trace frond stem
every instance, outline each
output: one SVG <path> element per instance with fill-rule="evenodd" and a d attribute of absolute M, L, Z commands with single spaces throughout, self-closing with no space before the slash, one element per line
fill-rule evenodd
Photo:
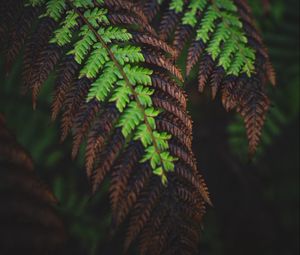
<path fill-rule="evenodd" d="M 134 87 L 130 82 L 122 66 L 118 61 L 111 50 L 110 49 L 106 44 L 102 37 L 93 26 L 81 12 L 76 8 L 72 2 L 72 1 L 67 0 L 68 3 L 71 7 L 78 15 L 94 34 L 104 49 L 105 49 L 123 77 L 126 84 L 130 90 L 136 102 L 138 107 L 143 114 L 144 122 L 151 137 L 153 144 L 155 150 L 160 160 L 161 166 L 165 174 L 167 172 L 164 167 L 163 162 L 163 160 L 161 156 L 161 152 L 159 148 L 155 138 L 154 133 L 148 120 L 147 117 L 145 109 L 140 101 L 138 97 L 138 95 L 134 88 Z"/>

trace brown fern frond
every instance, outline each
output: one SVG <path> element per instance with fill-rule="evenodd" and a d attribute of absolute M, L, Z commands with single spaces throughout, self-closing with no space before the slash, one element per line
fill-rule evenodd
<path fill-rule="evenodd" d="M 159 4 L 157 0 L 150 0 L 148 1 L 144 1 L 146 2 L 142 4 L 142 8 L 145 15 L 148 19 L 148 21 L 152 21 L 152 20 L 156 15 L 158 12 L 160 8 Z"/>
<path fill-rule="evenodd" d="M 189 130 L 191 135 L 192 121 L 189 115 L 179 106 L 172 102 L 161 97 L 161 95 L 158 95 L 154 97 L 153 100 L 154 105 L 165 110 L 168 113 L 173 115 L 177 117 L 181 124 L 186 128 L 187 132 L 189 132 Z"/>
<path fill-rule="evenodd" d="M 111 138 L 105 149 L 98 157 L 98 165 L 94 168 L 94 173 L 91 178 L 92 191 L 94 193 L 98 190 L 104 179 L 107 175 L 112 169 L 113 166 L 121 152 L 126 142 L 123 136 L 122 135 L 121 130 L 117 129 L 116 132 Z"/>
<path fill-rule="evenodd" d="M 242 115 L 246 126 L 249 143 L 249 155 L 253 156 L 259 144 L 262 129 L 265 121 L 265 117 L 270 105 L 270 102 L 266 94 L 265 87 L 266 83 L 270 82 L 274 87 L 276 83 L 276 76 L 268 54 L 268 51 L 264 44 L 258 29 L 256 28 L 251 9 L 246 1 L 235 0 L 236 4 L 240 7 L 239 11 L 241 19 L 245 27 L 246 32 L 250 45 L 257 49 L 255 66 L 256 68 L 256 73 L 251 78 L 239 77 L 238 84 L 240 87 L 238 91 L 241 91 L 238 103 L 237 111 Z"/>
<path fill-rule="evenodd" d="M 72 154 L 72 158 L 75 158 L 77 155 L 84 138 L 95 119 L 97 115 L 97 114 L 100 110 L 100 103 L 95 100 L 88 102 L 88 104 L 83 104 L 79 110 L 77 116 L 75 117 L 73 131 L 73 141 Z"/>
<path fill-rule="evenodd" d="M 170 54 L 171 56 L 175 56 L 176 54 L 176 50 L 165 42 L 158 39 L 152 36 L 146 35 L 148 34 L 135 33 L 133 37 L 133 38 L 136 43 L 143 44 L 150 46 L 151 46 L 155 49 L 160 49 L 166 53 Z"/>
<path fill-rule="evenodd" d="M 24 89 L 26 90 L 30 89 L 32 85 L 31 81 L 34 74 L 35 76 L 38 72 L 37 70 L 39 67 L 36 62 L 36 61 L 47 46 L 55 27 L 56 27 L 57 23 L 53 20 L 49 18 L 43 18 L 39 23 L 37 28 L 35 32 L 31 37 L 26 43 L 25 46 L 24 54 L 23 73 L 22 71 L 23 85 Z M 40 61 L 39 64 L 43 64 Z"/>
<path fill-rule="evenodd" d="M 176 30 L 173 42 L 174 48 L 177 49 L 177 58 L 184 48 L 185 44 L 189 41 L 189 39 L 193 33 L 193 29 L 189 26 L 185 25 L 182 25 Z"/>
<path fill-rule="evenodd" d="M 184 91 L 179 87 L 174 82 L 169 76 L 164 74 L 160 72 L 155 72 L 152 76 L 152 86 L 161 91 L 167 94 L 170 98 L 175 99 L 179 106 L 180 104 L 185 110 L 187 105 L 186 95 Z"/>
<path fill-rule="evenodd" d="M 115 214 L 114 225 L 119 226 L 124 221 L 137 201 L 139 196 L 140 196 L 142 191 L 147 187 L 147 185 L 153 177 L 151 171 L 151 167 L 147 165 L 143 164 L 143 165 L 139 164 L 138 168 L 139 170 L 138 172 L 134 173 L 130 180 L 129 181 L 123 194 L 119 201 Z M 151 187 L 154 188 L 154 186 Z"/>
<path fill-rule="evenodd" d="M 74 124 L 74 120 L 80 108 L 86 101 L 85 99 L 86 99 L 91 82 L 91 81 L 85 78 L 81 78 L 75 82 L 73 88 L 67 92 L 66 97 L 64 104 L 64 109 L 62 118 L 61 123 L 61 130 L 62 132 L 61 137 L 61 141 L 64 141 Z"/>
<path fill-rule="evenodd" d="M 110 190 L 110 196 L 113 213 L 117 211 L 116 209 L 118 204 L 121 200 L 121 198 L 125 190 L 134 171 L 134 168 L 138 165 L 139 161 L 143 154 L 143 146 L 139 143 L 131 143 L 128 148 L 126 152 L 121 156 L 116 164 L 115 168 L 112 173 L 112 178 L 111 182 L 112 184 Z"/>
<path fill-rule="evenodd" d="M 162 192 L 157 193 L 153 189 L 141 194 L 139 200 L 134 196 L 129 198 L 129 207 L 132 203 L 132 200 L 136 200 L 136 207 L 133 209 L 126 241 L 126 249 L 140 232 L 140 254 L 166 254 L 171 251 L 177 254 L 188 251 L 193 253 L 186 254 L 196 254 L 197 247 L 195 244 L 199 238 L 199 233 L 200 225 L 196 225 L 190 226 L 182 221 L 187 218 L 201 221 L 205 208 L 203 197 L 195 186 L 187 186 L 177 174 L 169 178 L 171 179 L 166 192 L 162 186 Z M 187 159 L 186 153 L 173 144 L 169 145 L 175 150 L 175 154 L 188 161 L 188 165 L 195 169 L 194 162 Z M 179 238 L 176 234 L 179 231 L 187 235 Z M 185 167 L 181 169 L 184 174 L 189 166 L 185 165 Z M 184 205 L 180 206 L 182 201 L 184 201 Z M 148 181 L 150 187 L 153 185 Z M 196 182 L 201 186 L 201 182 Z M 180 177 L 180 170 L 176 170 L 178 171 Z M 174 245 L 177 248 L 173 250 Z M 151 181 L 155 182 L 155 178 Z"/>
<path fill-rule="evenodd" d="M 179 23 L 180 22 L 180 18 L 181 16 L 174 11 L 172 10 L 168 10 L 164 15 L 162 18 L 159 30 L 160 31 L 159 34 L 160 39 L 165 40 L 167 40 L 171 35 L 174 31 L 174 30 Z"/>
<path fill-rule="evenodd" d="M 66 96 L 67 93 L 71 87 L 73 82 L 74 82 L 77 72 L 78 74 L 79 66 L 72 55 L 66 57 L 64 61 L 59 65 L 57 77 L 55 83 L 55 90 L 52 102 L 52 120 L 56 120 L 57 116 L 62 109 L 61 109 L 64 103 Z"/>
<path fill-rule="evenodd" d="M 217 93 L 221 87 L 222 84 L 225 76 L 225 72 L 223 68 L 219 67 L 216 67 L 211 76 L 210 83 L 210 85 L 212 97 L 214 100 L 217 94 Z"/>
<path fill-rule="evenodd" d="M 151 246 L 148 248 L 148 252 L 146 254 L 152 255 L 159 254 L 165 254 L 164 248 L 166 250 L 171 250 L 172 248 L 170 239 L 172 238 L 172 226 L 174 223 L 170 218 L 166 217 L 163 221 L 159 229 L 158 227 L 152 238 Z M 169 215 L 173 214 L 171 208 L 168 212 Z"/>
<path fill-rule="evenodd" d="M 0 233 L 0 253 L 4 255 L 13 255 L 22 253 L 27 254 L 58 254 L 64 243 L 66 236 L 63 224 L 61 219 L 54 207 L 57 203 L 56 199 L 46 186 L 36 176 L 31 158 L 28 154 L 18 143 L 10 131 L 8 131 L 3 120 L 0 120 L 0 201 L 4 206 L 0 206 L 0 222 L 1 226 Z"/>
<path fill-rule="evenodd" d="M 140 235 L 139 242 L 139 250 L 141 255 L 147 255 L 150 249 L 150 252 L 152 248 L 156 250 L 156 244 L 154 247 L 153 244 L 159 243 L 159 239 L 156 236 L 159 229 L 165 221 L 169 214 L 167 208 L 167 204 L 160 203 L 154 210 L 152 214 L 150 219 L 147 224 L 143 229 Z"/>
<path fill-rule="evenodd" d="M 158 118 L 157 121 L 158 128 L 163 131 L 172 134 L 174 138 L 175 138 L 184 146 L 188 148 L 191 148 L 192 144 L 191 137 L 186 136 L 186 133 L 180 128 L 171 122 L 167 121 L 168 120 Z"/>
<path fill-rule="evenodd" d="M 117 120 L 118 120 L 119 114 L 116 108 L 114 107 L 108 107 L 106 111 L 103 112 L 102 116 L 94 125 L 88 136 L 86 151 L 86 167 L 88 175 L 88 176 L 92 176 L 92 172 L 96 158 L 97 154 L 105 149 L 103 148 L 108 141 L 108 139 L 109 139 Z"/>
<path fill-rule="evenodd" d="M 151 218 L 152 212 L 156 204 L 158 203 L 161 192 L 163 187 L 160 185 L 155 187 L 154 189 L 151 188 L 143 192 L 140 197 L 133 209 L 131 213 L 131 217 L 126 237 L 124 248 L 127 251 L 132 243 L 143 229 Z"/>
<path fill-rule="evenodd" d="M 153 65 L 157 68 L 161 68 L 169 72 L 174 75 L 177 79 L 183 82 L 183 77 L 181 71 L 173 64 L 171 60 L 166 57 L 159 52 L 147 51 L 142 52 L 144 53 L 145 63 Z"/>
<path fill-rule="evenodd" d="M 133 25 L 137 26 L 141 32 L 144 31 L 146 31 L 151 34 L 155 34 L 155 30 L 146 22 L 145 21 L 141 22 L 141 21 L 138 17 L 122 13 L 110 13 L 109 16 L 109 18 L 112 23 L 112 24 L 117 25 L 123 26 L 128 25 L 132 26 Z"/>
<path fill-rule="evenodd" d="M 202 176 L 198 173 L 197 172 L 193 174 L 194 173 L 187 172 L 184 170 L 188 167 L 183 162 L 179 162 L 175 169 L 175 171 L 174 173 L 177 179 L 178 178 L 182 183 L 189 184 L 191 186 L 200 193 L 202 194 L 205 199 L 205 201 L 211 205 L 212 205 L 212 203 L 209 197 L 209 194 L 208 189 L 206 185 Z M 202 206 L 204 205 L 203 203 Z"/>
<path fill-rule="evenodd" d="M 44 49 L 41 53 L 37 59 L 35 63 L 36 69 L 34 72 L 31 77 L 30 86 L 32 93 L 32 99 L 33 107 L 35 110 L 36 106 L 36 103 L 37 97 L 43 84 L 48 78 L 50 74 L 54 69 L 56 65 L 60 59 L 62 51 L 60 47 L 55 45 L 50 45 L 50 46 Z"/>
<path fill-rule="evenodd" d="M 237 91 L 236 93 L 235 89 L 238 85 L 237 80 L 236 78 L 231 77 L 226 79 L 225 79 L 223 84 L 222 87 L 222 103 L 224 108 L 228 111 L 230 111 L 236 108 L 238 102 L 237 101 L 237 95 L 236 97 Z"/>
<path fill-rule="evenodd" d="M 205 45 L 200 41 L 194 41 L 190 47 L 189 48 L 187 60 L 186 67 L 186 74 L 189 75 L 190 75 L 192 69 L 198 62 L 205 49 Z"/>
<path fill-rule="evenodd" d="M 215 67 L 215 63 L 214 62 L 210 56 L 206 54 L 206 55 L 203 56 L 199 65 L 198 84 L 200 93 L 201 92 L 203 92 L 210 78 L 213 73 L 214 67 Z"/>
<path fill-rule="evenodd" d="M 36 8 L 29 7 L 25 9 L 25 10 L 17 20 L 15 24 L 15 29 L 12 30 L 10 36 L 9 34 L 9 39 L 8 44 L 10 45 L 5 57 L 6 61 L 6 70 L 10 71 L 12 65 L 19 53 L 25 41 L 25 39 L 31 30 L 33 21 L 37 18 L 40 12 L 40 10 Z"/>
<path fill-rule="evenodd" d="M 110 10 L 116 11 L 120 12 L 122 10 L 133 15 L 134 15 L 139 18 L 140 22 L 145 22 L 146 24 L 148 20 L 144 13 L 142 8 L 140 6 L 133 3 L 129 1 L 117 0 L 108 0 L 110 1 L 105 1 L 105 3 Z"/>
<path fill-rule="evenodd" d="M 249 142 L 249 154 L 252 158 L 259 144 L 263 125 L 264 125 L 265 117 L 270 105 L 270 102 L 266 94 L 265 89 L 260 86 L 260 77 L 255 76 L 251 79 L 246 78 L 238 80 L 234 79 L 229 79 L 223 84 L 222 93 L 222 101 L 225 109 L 229 110 L 236 109 L 239 114 L 243 117 L 247 131 L 247 134 Z"/>
<path fill-rule="evenodd" d="M 275 86 L 277 83 L 276 71 L 275 70 L 270 60 L 266 62 L 265 66 L 268 78 L 272 85 Z"/>
<path fill-rule="evenodd" d="M 241 99 L 236 110 L 240 113 L 244 120 L 247 131 L 247 134 L 249 142 L 249 154 L 251 158 L 255 153 L 259 144 L 263 125 L 265 121 L 266 115 L 270 105 L 270 102 L 266 95 L 264 91 L 260 89 L 258 80 L 254 79 L 250 81 L 248 79 L 247 82 L 248 82 L 242 90 L 240 97 Z"/>
<path fill-rule="evenodd" d="M 201 214 L 197 219 L 202 219 L 203 213 L 201 207 L 201 203 L 199 204 L 196 199 L 191 199 L 186 196 L 193 194 L 186 190 L 186 186 L 180 191 L 176 187 L 181 185 L 174 179 L 176 186 L 167 188 L 171 190 L 166 193 L 162 193 L 158 199 L 154 193 L 154 199 L 151 203 L 157 203 L 156 207 L 148 209 L 146 206 L 149 202 L 147 204 L 142 202 L 141 207 L 144 205 L 145 210 L 142 218 L 137 218 L 139 221 L 139 226 L 136 222 L 137 231 L 141 231 L 140 237 L 140 254 L 185 254 L 197 254 L 197 247 L 195 244 L 199 239 L 199 233 L 200 225 L 183 222 L 183 219 L 193 219 L 189 216 L 193 215 L 195 220 L 197 218 L 193 214 Z M 197 204 L 197 209 L 193 206 L 186 204 L 184 206 L 180 202 L 184 198 L 193 204 Z M 144 223 L 144 216 L 149 222 L 146 226 Z M 179 237 L 176 234 L 179 230 L 183 235 Z M 167 194 L 176 194 L 175 196 L 171 197 Z M 174 217 L 169 217 L 171 215 Z"/>

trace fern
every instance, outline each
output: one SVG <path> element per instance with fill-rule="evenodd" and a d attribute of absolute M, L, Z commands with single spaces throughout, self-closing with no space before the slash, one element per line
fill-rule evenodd
<path fill-rule="evenodd" d="M 108 10 L 100 7 L 95 7 L 92 10 L 88 9 L 83 14 L 73 8 L 67 11 L 65 19 L 61 21 L 58 29 L 54 32 L 55 37 L 49 42 L 64 46 L 71 42 L 73 34 L 71 30 L 77 26 L 79 17 L 86 24 L 81 26 L 79 34 L 80 39 L 75 44 L 74 48 L 67 54 L 74 54 L 77 64 L 83 64 L 83 68 L 80 73 L 79 78 L 85 77 L 90 79 L 97 78 L 92 84 L 87 96 L 88 101 L 95 99 L 101 102 L 115 102 L 117 107 L 121 114 L 117 127 L 121 128 L 125 139 L 129 139 L 133 136 L 143 142 L 146 153 L 142 161 L 150 160 L 153 172 L 161 177 L 164 184 L 167 182 L 166 171 L 173 171 L 175 158 L 168 153 L 169 146 L 168 141 L 172 136 L 155 131 L 156 127 L 154 118 L 158 116 L 159 111 L 154 109 L 151 97 L 153 90 L 147 88 L 151 83 L 151 77 L 152 71 L 137 65 L 145 61 L 140 48 L 127 45 L 123 46 L 119 45 L 107 45 L 113 41 L 120 43 L 127 43 L 133 36 L 124 29 L 112 26 L 111 25 L 106 15 Z M 64 1 L 48 1 L 46 14 L 42 16 L 50 17 L 57 21 L 61 19 L 62 15 L 68 4 L 71 6 L 81 8 L 92 6 L 92 2 L 65 3 Z M 90 56 L 84 64 L 83 61 L 91 50 Z M 169 155 L 164 158 L 160 155 Z M 133 131 L 138 130 L 136 135 Z M 100 27 L 99 24 L 107 27 Z M 103 2 L 99 0 L 99 5 Z"/>
<path fill-rule="evenodd" d="M 56 254 L 63 247 L 66 237 L 66 235 L 62 221 L 54 207 L 57 205 L 57 200 L 45 185 L 37 178 L 32 160 L 26 151 L 19 145 L 14 136 L 7 128 L 5 124 L 4 119 L 0 113 L 0 196 L 1 202 L 6 206 L 1 206 L 0 211 L 1 218 L 0 243 L 0 250 L 1 254 L 18 254 L 22 252 L 26 254 L 39 254 L 43 253 L 52 254 Z"/>
<path fill-rule="evenodd" d="M 167 56 L 173 49 L 156 37 L 141 10 L 130 2 L 114 0 L 108 1 L 83 1 L 29 1 L 24 10 L 31 8 L 38 8 L 40 12 L 36 27 L 25 44 L 23 72 L 25 87 L 32 90 L 34 106 L 38 93 L 46 80 L 55 71 L 55 88 L 52 109 L 53 119 L 62 113 L 62 139 L 66 138 L 67 134 L 72 131 L 74 139 L 72 155 L 76 156 L 80 146 L 87 136 L 86 155 L 86 165 L 87 173 L 94 193 L 108 174 L 112 177 L 110 191 L 114 226 L 119 226 L 130 214 L 130 222 L 125 249 L 129 249 L 130 244 L 138 238 L 141 244 L 141 254 L 146 249 L 151 250 L 155 245 L 155 254 L 165 254 L 172 251 L 175 246 L 180 254 L 190 249 L 196 252 L 201 220 L 205 210 L 205 202 L 210 203 L 207 189 L 197 168 L 191 147 L 192 135 L 192 123 L 186 112 L 186 100 L 184 92 L 178 85 L 178 80 L 182 80 L 181 73 Z M 163 243 L 152 237 L 160 234 L 162 229 L 166 230 Z M 134 217 L 138 213 L 148 216 L 141 218 Z M 185 232 L 190 226 L 194 233 Z M 168 221 L 164 222 L 165 215 L 169 215 Z M 197 238 L 189 239 L 193 233 Z M 157 220 L 161 221 L 160 225 L 155 224 Z M 169 229 L 172 234 L 168 237 Z"/>
<path fill-rule="evenodd" d="M 203 91 L 208 84 L 210 88 L 214 99 L 220 90 L 224 107 L 229 110 L 236 109 L 244 118 L 249 140 L 249 153 L 253 155 L 260 139 L 260 135 L 269 103 L 265 90 L 265 85 L 269 80 L 274 86 L 275 82 L 275 74 L 269 59 L 267 51 L 255 26 L 250 8 L 246 1 L 234 0 L 219 0 L 215 1 L 199 0 L 176 0 L 156 1 L 155 12 L 150 11 L 148 7 L 150 3 L 154 4 L 152 0 L 144 1 L 140 0 L 140 4 L 153 24 L 161 23 L 158 28 L 160 37 L 164 39 L 173 40 L 173 45 L 177 52 L 174 56 L 178 59 L 182 54 L 186 59 L 186 75 L 192 75 L 192 70 L 198 63 L 198 78 L 199 90 Z M 189 47 L 187 56 L 183 55 L 186 44 Z M 157 14 L 164 10 L 162 17 Z"/>
<path fill-rule="evenodd" d="M 196 41 L 200 41 L 206 45 L 205 51 L 210 54 L 215 62 L 217 60 L 219 66 L 223 67 L 227 75 L 231 74 L 237 76 L 242 73 L 246 73 L 250 77 L 254 70 L 255 55 L 255 51 L 248 46 L 248 39 L 243 29 L 243 25 L 239 18 L 237 11 L 239 11 L 233 1 L 227 0 L 208 1 L 206 0 L 193 0 L 189 1 L 179 0 L 173 0 L 166 3 L 168 1 L 163 1 L 159 4 L 169 4 L 169 11 L 166 16 L 163 17 L 160 34 L 161 34 L 163 38 L 166 31 L 168 35 L 172 33 L 172 29 L 168 29 L 171 24 L 166 22 L 173 13 L 181 19 L 180 24 L 191 27 L 196 31 L 195 38 Z M 187 38 L 180 38 L 186 42 Z M 176 38 L 174 42 L 176 45 Z"/>

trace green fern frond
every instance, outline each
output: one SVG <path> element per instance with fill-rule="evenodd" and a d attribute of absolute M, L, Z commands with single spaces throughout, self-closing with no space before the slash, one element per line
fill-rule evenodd
<path fill-rule="evenodd" d="M 156 131 L 155 119 L 160 113 L 160 109 L 154 109 L 152 99 L 153 90 L 147 87 L 152 86 L 152 81 L 151 76 L 153 71 L 147 68 L 141 66 L 145 60 L 140 47 L 130 45 L 129 42 L 132 38 L 130 32 L 126 29 L 115 26 L 108 21 L 107 14 L 107 10 L 99 5 L 104 1 L 98 1 L 99 6 L 87 9 L 81 13 L 77 8 L 85 8 L 88 6 L 93 6 L 93 1 L 77 1 L 53 0 L 46 3 L 46 12 L 40 17 L 50 17 L 59 22 L 59 26 L 54 33 L 54 37 L 49 41 L 62 47 L 67 46 L 72 48 L 68 54 L 74 55 L 77 63 L 83 65 L 78 78 L 85 78 L 94 79 L 88 93 L 87 102 L 95 99 L 101 102 L 114 102 L 121 115 L 118 124 L 122 131 L 124 138 L 129 141 L 133 138 L 141 141 L 145 148 L 145 154 L 142 160 L 144 162 L 149 160 L 154 174 L 161 176 L 163 184 L 166 184 L 166 173 L 170 171 L 174 171 L 174 162 L 176 158 L 170 155 L 168 142 L 171 138 L 170 135 Z M 33 5 L 41 5 L 44 1 L 28 2 Z M 85 22 L 79 23 L 80 18 Z M 68 15 L 63 15 L 65 11 Z M 80 32 L 75 33 L 75 29 Z"/>
<path fill-rule="evenodd" d="M 227 74 L 238 76 L 243 73 L 245 73 L 250 77 L 255 69 L 255 51 L 249 47 L 247 38 L 243 30 L 243 24 L 239 19 L 236 6 L 232 0 L 217 0 L 213 1 L 203 0 L 191 0 L 184 12 L 184 0 L 173 0 L 170 4 L 170 9 L 183 15 L 181 24 L 188 25 L 196 29 L 196 40 L 202 42 L 207 45 L 206 51 L 212 56 L 213 60 L 217 60 L 219 66 L 223 67 Z M 201 13 L 200 18 L 199 17 L 199 12 Z M 223 54 L 225 50 L 227 54 Z"/>

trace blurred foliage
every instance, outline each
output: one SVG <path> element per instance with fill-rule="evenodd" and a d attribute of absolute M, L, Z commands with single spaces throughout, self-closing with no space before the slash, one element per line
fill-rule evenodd
<path fill-rule="evenodd" d="M 271 55 L 278 77 L 278 87 L 270 90 L 273 105 L 268 116 L 263 135 L 262 144 L 254 166 L 246 164 L 247 150 L 247 141 L 244 127 L 240 120 L 234 115 L 227 114 L 218 103 L 209 103 L 208 95 L 200 96 L 194 88 L 190 91 L 190 110 L 195 122 L 194 132 L 195 140 L 195 152 L 201 167 L 208 170 L 204 172 L 214 200 L 215 208 L 209 210 L 204 227 L 201 254 L 220 255 L 249 255 L 254 253 L 258 255 L 298 255 L 299 247 L 298 215 L 299 211 L 298 169 L 299 163 L 298 127 L 299 101 L 299 0 L 272 0 L 269 12 L 262 8 L 261 0 L 252 0 L 253 7 Z M 83 153 L 76 161 L 72 161 L 70 155 L 70 141 L 59 145 L 59 124 L 50 122 L 49 113 L 52 81 L 50 77 L 39 98 L 37 110 L 33 112 L 30 97 L 21 95 L 21 68 L 19 60 L 9 75 L 5 73 L 3 61 L 0 57 L 0 111 L 6 116 L 9 127 L 13 129 L 18 139 L 31 153 L 39 169 L 44 169 L 39 173 L 52 188 L 60 203 L 59 208 L 67 223 L 70 235 L 69 254 L 77 255 L 119 255 L 114 251 L 120 248 L 122 242 L 118 236 L 112 240 L 109 235 L 110 217 L 107 193 L 108 185 L 104 185 L 103 189 L 95 196 L 91 198 L 83 167 Z M 195 85 L 192 78 L 189 86 Z"/>

